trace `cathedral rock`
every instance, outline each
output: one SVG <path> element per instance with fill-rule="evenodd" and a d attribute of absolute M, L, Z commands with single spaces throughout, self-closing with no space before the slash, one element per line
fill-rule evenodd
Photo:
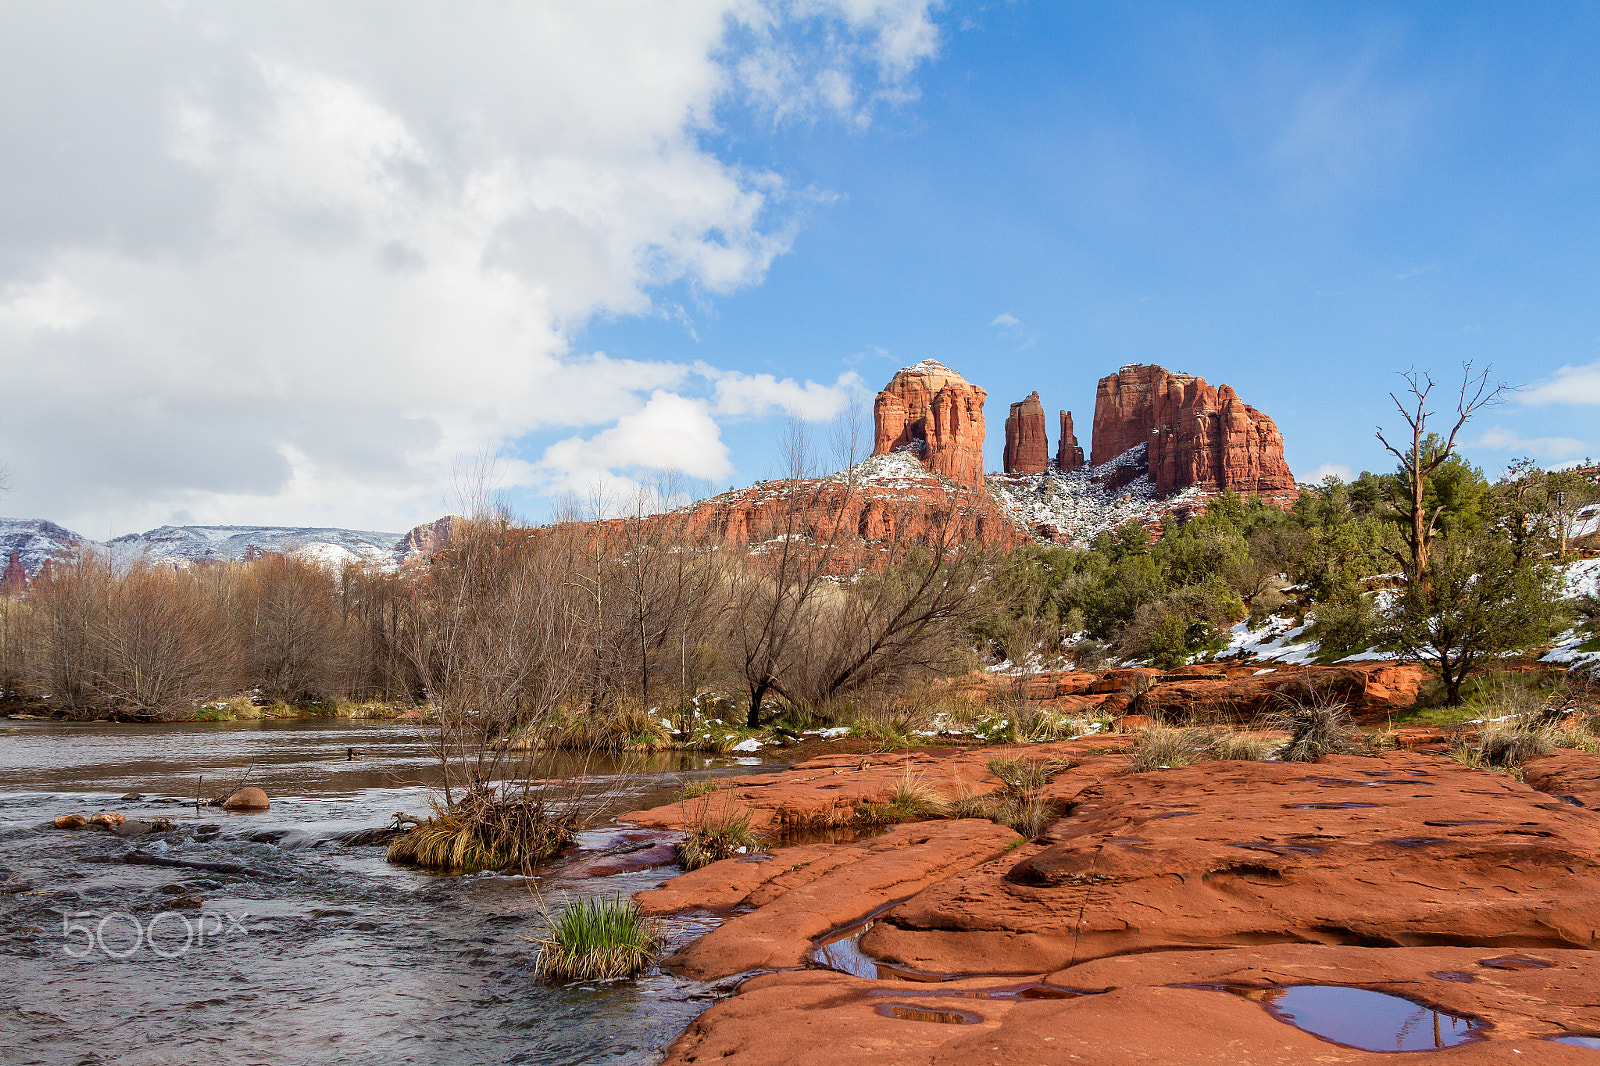
<path fill-rule="evenodd" d="M 1283 458 L 1283 439 L 1271 417 L 1240 401 L 1231 386 L 1214 387 L 1198 376 L 1172 373 L 1159 366 L 1130 365 L 1099 381 L 1092 435 L 1092 461 L 1097 467 L 1144 443 L 1148 445 L 1145 463 L 1158 491 L 1168 493 L 1193 486 L 1215 490 L 1231 488 L 1244 494 L 1293 490 L 1295 481 Z M 1131 467 L 1121 482 L 1138 473 Z"/>
<path fill-rule="evenodd" d="M 966 381 L 960 374 L 930 359 L 899 371 L 877 396 L 874 405 L 874 455 L 882 455 L 913 444 L 921 444 L 919 459 L 931 470 L 962 486 L 983 488 L 984 465 L 983 460 L 985 390 Z"/>
<path fill-rule="evenodd" d="M 1043 473 L 1050 463 L 1044 412 L 1038 393 L 1034 391 L 1028 398 L 1011 404 L 1005 427 L 1005 444 L 1003 456 L 1004 473 Z"/>

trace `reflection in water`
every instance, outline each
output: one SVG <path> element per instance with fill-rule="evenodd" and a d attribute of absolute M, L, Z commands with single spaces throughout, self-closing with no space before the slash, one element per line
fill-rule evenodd
<path fill-rule="evenodd" d="M 1477 1038 L 1481 1020 L 1452 1015 L 1398 996 L 1355 987 L 1306 985 L 1269 989 L 1261 997 L 1274 1017 L 1338 1044 L 1375 1052 L 1421 1051 L 1451 1047 Z"/>
<path fill-rule="evenodd" d="M 354 831 L 387 823 L 396 811 L 426 813 L 434 766 L 418 728 L 398 722 L 302 721 L 131 726 L 20 721 L 0 737 L 0 1039 L 6 1063 L 468 1063 L 645 1063 L 707 1004 L 708 988 L 654 972 L 634 982 L 551 988 L 534 981 L 530 937 L 540 932 L 544 910 L 567 896 L 638 891 L 676 871 L 662 868 L 597 879 L 563 880 L 556 867 L 542 877 L 436 876 L 386 863 L 382 846 L 352 847 L 339 843 Z M 540 764 L 540 775 L 554 780 L 585 774 L 622 792 L 624 809 L 667 803 L 681 772 L 727 774 L 738 770 L 703 756 L 656 756 L 646 777 L 629 776 L 629 764 L 561 756 Z M 148 821 L 171 819 L 175 830 L 128 839 L 89 829 L 67 832 L 47 828 L 56 815 L 105 810 Z M 266 813 L 234 814 L 193 805 L 194 794 L 215 795 L 246 774 L 273 797 Z M 674 944 L 705 931 L 706 919 L 668 922 Z M 584 847 L 618 847 L 616 831 L 597 830 L 582 837 Z M 152 865 L 126 860 L 134 852 L 191 865 Z"/>

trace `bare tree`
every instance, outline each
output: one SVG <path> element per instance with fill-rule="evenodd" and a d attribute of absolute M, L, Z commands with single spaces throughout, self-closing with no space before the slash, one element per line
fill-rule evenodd
<path fill-rule="evenodd" d="M 1500 401 L 1509 388 L 1503 383 L 1489 385 L 1490 367 L 1475 375 L 1470 362 L 1465 363 L 1453 422 L 1446 435 L 1430 435 L 1429 421 L 1434 415 L 1427 405 L 1435 384 L 1429 373 L 1412 370 L 1401 374 L 1408 386 L 1405 400 L 1393 392 L 1389 395 L 1411 433 L 1410 443 L 1399 448 L 1389 442 L 1381 426 L 1376 432 L 1377 438 L 1400 462 L 1405 499 L 1402 504 L 1402 535 L 1408 552 L 1404 556 L 1394 552 L 1409 580 L 1426 582 L 1430 550 L 1442 506 L 1429 510 L 1425 498 L 1431 476 L 1455 454 L 1458 434 L 1476 411 Z"/>
<path fill-rule="evenodd" d="M 854 465 L 858 438 L 847 428 L 836 444 L 844 453 L 844 471 L 834 480 L 817 479 L 810 439 L 801 420 L 790 417 L 784 444 L 786 476 L 774 487 L 765 541 L 749 545 L 757 558 L 735 571 L 732 615 L 737 621 L 730 641 L 731 653 L 748 692 L 747 726 L 758 728 L 766 698 L 770 693 L 784 694 L 784 683 L 806 627 L 813 623 L 817 598 L 835 587 L 830 582 L 856 487 Z M 828 516 L 820 526 L 809 520 L 820 514 Z"/>

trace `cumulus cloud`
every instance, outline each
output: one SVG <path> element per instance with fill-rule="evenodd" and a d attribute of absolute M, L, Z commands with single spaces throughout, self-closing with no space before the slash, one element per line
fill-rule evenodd
<path fill-rule="evenodd" d="M 11 400 L 0 441 L 17 487 L 7 507 L 118 533 L 187 510 L 203 521 L 277 521 L 397 527 L 436 511 L 458 457 L 506 449 L 533 432 L 610 425 L 587 439 L 591 456 L 617 466 L 673 464 L 697 476 L 729 469 L 712 415 L 755 416 L 779 404 L 820 412 L 852 386 L 708 375 L 691 367 L 571 351 L 572 332 L 597 314 L 655 314 L 661 287 L 680 284 L 703 299 L 758 285 L 795 238 L 788 184 L 777 175 L 718 158 L 699 138 L 740 90 L 741 32 L 782 53 L 810 80 L 825 68 L 882 85 L 902 84 L 936 43 L 925 2 L 753 3 L 748 0 L 582 5 L 294 4 L 199 9 L 151 1 L 113 5 L 90 36 L 72 10 L 44 4 L 12 12 L 0 41 L 0 181 L 0 377 Z M 825 25 L 841 52 L 825 62 L 792 45 L 796 22 Z M 511 482 L 541 485 L 551 466 L 508 461 Z M 665 443 L 640 457 L 646 431 Z M 852 115 L 871 105 L 853 88 Z"/>
<path fill-rule="evenodd" d="M 720 439 L 720 429 L 703 400 L 657 390 L 640 409 L 620 418 L 615 425 L 590 438 L 572 437 L 548 447 L 537 466 L 540 475 L 550 489 L 584 492 L 599 484 L 630 483 L 629 475 L 647 471 L 676 471 L 695 478 L 711 480 L 727 477 L 733 470 L 727 447 Z"/>
<path fill-rule="evenodd" d="M 1517 393 L 1518 400 L 1525 405 L 1542 406 L 1552 404 L 1600 404 L 1600 361 L 1580 366 L 1563 366 L 1547 379 Z"/>
<path fill-rule="evenodd" d="M 1352 469 L 1348 464 L 1330 463 L 1323 463 L 1310 472 L 1309 476 L 1300 480 L 1313 485 L 1321 483 L 1324 478 L 1331 476 L 1336 477 L 1341 481 L 1348 482 L 1355 476 Z"/>
<path fill-rule="evenodd" d="M 1545 459 L 1561 460 L 1581 455 L 1592 449 L 1585 441 L 1564 437 L 1545 437 L 1529 438 L 1500 426 L 1494 426 L 1485 431 L 1477 440 L 1470 442 L 1469 446 L 1493 451 L 1511 453 Z"/>

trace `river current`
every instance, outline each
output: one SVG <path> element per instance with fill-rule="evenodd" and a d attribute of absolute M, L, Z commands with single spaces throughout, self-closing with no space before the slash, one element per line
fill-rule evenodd
<path fill-rule="evenodd" d="M 388 864 L 382 846 L 343 843 L 355 831 L 385 825 L 399 811 L 426 815 L 433 763 L 417 727 L 394 722 L 302 721 L 144 726 L 13 721 L 0 734 L 0 1063 L 136 1066 L 146 1064 L 648 1064 L 721 991 L 652 971 L 636 980 L 552 988 L 535 980 L 533 963 L 545 913 L 570 896 L 636 892 L 678 872 L 668 867 L 590 879 L 562 878 L 559 864 L 536 876 L 439 876 Z M 552 759 L 544 777 L 586 772 L 624 792 L 619 811 L 664 803 L 684 778 L 743 770 L 725 760 L 675 754 L 642 766 Z M 51 829 L 57 815 L 100 811 L 174 823 L 173 831 L 126 838 L 99 829 Z M 273 797 L 270 811 L 239 815 L 194 805 L 246 776 Z M 666 923 L 672 946 L 703 933 L 711 920 L 689 917 Z M 597 829 L 583 835 L 582 847 L 602 852 L 616 842 L 615 830 Z M 152 864 L 171 860 L 219 868 Z"/>

